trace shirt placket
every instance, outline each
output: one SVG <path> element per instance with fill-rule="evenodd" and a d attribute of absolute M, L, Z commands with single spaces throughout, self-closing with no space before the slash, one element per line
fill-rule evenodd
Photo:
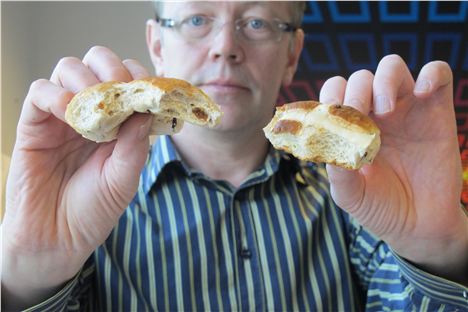
<path fill-rule="evenodd" d="M 233 228 L 235 229 L 236 243 L 237 271 L 238 291 L 238 300 L 240 300 L 240 306 L 243 311 L 264 310 L 264 291 L 262 271 L 260 265 L 258 250 L 255 238 L 254 228 L 252 221 L 250 207 L 248 200 L 244 198 L 243 194 L 239 192 L 232 197 L 231 206 L 231 210 L 233 213 Z"/>

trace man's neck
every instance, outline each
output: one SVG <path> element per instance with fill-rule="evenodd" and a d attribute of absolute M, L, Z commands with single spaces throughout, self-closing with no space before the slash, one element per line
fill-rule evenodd
<path fill-rule="evenodd" d="M 172 137 L 175 145 L 183 160 L 193 169 L 200 171 L 207 176 L 213 179 L 229 181 L 234 187 L 239 187 L 242 182 L 256 169 L 262 164 L 268 151 L 268 144 L 266 139 L 261 131 L 256 131 L 250 135 L 243 133 L 224 133 L 186 124 L 180 133 Z"/>

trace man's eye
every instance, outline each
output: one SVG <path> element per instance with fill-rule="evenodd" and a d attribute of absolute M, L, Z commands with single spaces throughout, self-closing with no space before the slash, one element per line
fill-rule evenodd
<path fill-rule="evenodd" d="M 257 30 L 265 28 L 266 24 L 264 20 L 257 18 L 253 19 L 250 19 L 248 22 L 248 26 L 252 28 Z"/>
<path fill-rule="evenodd" d="M 207 21 L 206 17 L 199 15 L 196 15 L 192 16 L 188 19 L 189 25 L 194 26 L 201 26 L 207 23 Z"/>

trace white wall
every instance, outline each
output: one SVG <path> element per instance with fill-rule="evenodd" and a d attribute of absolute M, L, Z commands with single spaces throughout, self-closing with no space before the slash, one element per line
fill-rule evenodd
<path fill-rule="evenodd" d="M 146 49 L 145 38 L 145 23 L 148 18 L 152 18 L 154 14 L 151 2 L 87 2 L 38 2 L 1 2 L 1 53 L 2 76 L 1 115 L 2 154 L 10 154 L 14 145 L 16 126 L 23 101 L 31 82 L 39 78 L 49 78 L 55 65 L 61 57 L 68 56 L 83 57 L 87 50 L 94 45 L 103 45 L 109 47 L 122 58 L 132 58 L 140 60 L 152 73 L 153 69 Z"/>

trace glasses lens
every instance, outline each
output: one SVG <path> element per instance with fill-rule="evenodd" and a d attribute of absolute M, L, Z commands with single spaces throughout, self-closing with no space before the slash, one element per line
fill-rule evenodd
<path fill-rule="evenodd" d="M 264 19 L 256 17 L 252 17 L 245 20 L 240 23 L 239 31 L 241 31 L 243 36 L 247 39 L 253 41 L 258 41 L 277 40 L 277 38 L 280 33 L 273 23 Z"/>
<path fill-rule="evenodd" d="M 253 17 L 242 21 L 238 24 L 238 28 L 242 33 L 245 38 L 252 41 L 257 41 L 278 40 L 281 35 L 281 31 L 274 22 L 259 18 Z"/>
<path fill-rule="evenodd" d="M 257 17 L 251 17 L 235 21 L 235 30 L 243 39 L 250 41 L 277 41 L 281 40 L 283 32 L 288 30 L 281 28 L 288 25 L 277 20 L 269 20 Z M 218 30 L 227 24 L 222 24 L 222 23 L 214 18 L 203 15 L 191 15 L 175 25 L 163 25 L 169 27 L 170 27 L 179 32 L 184 39 L 190 41 L 202 39 L 208 36 L 212 33 L 214 28 Z M 173 23 L 173 20 L 169 20 Z"/>
<path fill-rule="evenodd" d="M 193 15 L 183 20 L 180 24 L 179 32 L 188 40 L 202 38 L 206 36 L 210 33 L 213 26 L 213 21 L 214 20 L 202 15 Z"/>

